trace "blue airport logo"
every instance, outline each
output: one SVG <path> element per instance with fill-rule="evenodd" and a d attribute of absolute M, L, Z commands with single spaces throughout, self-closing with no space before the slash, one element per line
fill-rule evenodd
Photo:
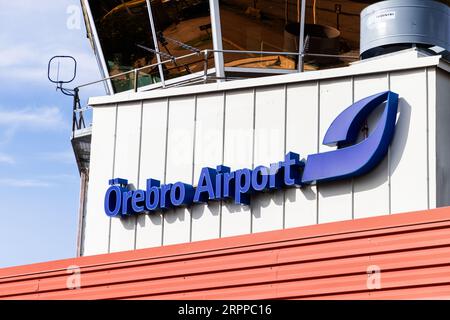
<path fill-rule="evenodd" d="M 215 168 L 206 167 L 202 169 L 198 181 L 197 187 L 181 182 L 160 185 L 160 181 L 153 179 L 147 179 L 146 190 L 129 190 L 127 180 L 118 178 L 109 180 L 110 186 L 106 192 L 104 204 L 105 213 L 111 217 L 117 217 L 128 216 L 145 212 L 151 212 L 219 200 L 230 199 L 237 204 L 250 205 L 251 195 L 255 193 L 291 187 L 301 187 L 308 184 L 352 178 L 365 174 L 374 168 L 385 156 L 394 135 L 398 106 L 398 94 L 388 91 L 367 97 L 355 103 L 343 111 L 333 122 L 327 131 L 323 141 L 324 145 L 337 146 L 337 150 L 309 155 L 305 161 L 300 159 L 300 155 L 293 152 L 287 153 L 283 161 L 273 163 L 268 166 L 258 166 L 253 169 L 244 168 L 233 171 L 227 166 L 220 165 Z M 367 138 L 360 142 L 356 143 L 360 130 L 370 113 L 386 101 L 384 110 L 378 122 L 377 126 Z"/>

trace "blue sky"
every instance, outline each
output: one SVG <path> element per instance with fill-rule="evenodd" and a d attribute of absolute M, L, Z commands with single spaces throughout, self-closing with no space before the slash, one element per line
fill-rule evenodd
<path fill-rule="evenodd" d="M 0 14 L 0 268 L 10 266 L 71 257 L 75 256 L 78 218 L 79 177 L 70 142 L 71 124 L 71 99 L 55 91 L 55 87 L 47 79 L 47 61 L 54 55 L 72 55 L 77 59 L 79 68 L 77 80 L 69 86 L 101 78 L 94 56 L 87 38 L 78 0 L 20 0 L 8 1 L 2 0 Z M 89 96 L 105 94 L 99 86 L 81 92 L 83 103 Z"/>

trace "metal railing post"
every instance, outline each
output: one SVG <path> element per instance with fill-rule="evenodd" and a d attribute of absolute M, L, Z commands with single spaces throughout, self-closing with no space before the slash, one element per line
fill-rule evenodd
<path fill-rule="evenodd" d="M 204 65 L 204 83 L 208 82 L 207 81 L 208 73 L 207 75 L 208 69 L 208 52 L 207 48 L 204 52 L 204 60 L 205 58 Z"/>
<path fill-rule="evenodd" d="M 138 81 L 139 71 L 138 69 L 134 69 L 134 92 L 137 92 L 138 88 Z"/>
<path fill-rule="evenodd" d="M 146 0 L 147 8 L 150 21 L 151 30 L 152 34 L 153 42 L 155 49 L 155 50 L 159 52 L 159 46 L 158 39 L 155 26 L 152 9 L 150 0 Z M 164 73 L 161 62 L 161 58 L 157 53 L 156 57 L 158 65 L 158 71 L 160 76 L 161 84 L 162 82 L 162 87 L 165 88 L 165 80 Z"/>
<path fill-rule="evenodd" d="M 73 101 L 73 116 L 72 121 L 73 119 L 72 128 L 72 134 L 74 134 L 75 130 L 78 129 L 77 120 L 77 109 L 79 97 L 79 88 L 75 88 L 74 90 Z"/>
<path fill-rule="evenodd" d="M 298 67 L 298 71 L 303 73 L 304 69 L 304 48 L 305 50 L 304 41 L 305 21 L 306 0 L 302 0 L 301 5 L 301 16 L 299 24 L 300 24 L 299 37 L 299 46 Z"/>
<path fill-rule="evenodd" d="M 209 0 L 210 7 L 211 27 L 213 46 L 214 52 L 213 50 L 215 70 L 216 81 L 221 82 L 225 78 L 224 63 L 224 54 L 220 51 L 223 50 L 222 37 L 219 3 L 219 0 Z"/>

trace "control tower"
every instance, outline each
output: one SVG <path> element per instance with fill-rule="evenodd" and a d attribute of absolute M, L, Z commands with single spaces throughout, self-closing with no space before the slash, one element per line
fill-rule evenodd
<path fill-rule="evenodd" d="M 449 299 L 450 232 L 450 1 L 400 0 L 377 1 L 363 0 L 81 0 L 87 32 L 103 78 L 68 91 L 59 85 L 63 93 L 74 96 L 72 142 L 81 177 L 78 249 L 76 258 L 0 270 L 0 299 L 220 299 Z M 80 104 L 87 86 L 102 83 L 107 94 L 89 98 L 87 105 Z"/>
<path fill-rule="evenodd" d="M 210 139 L 219 138 L 207 149 L 213 159 L 217 148 L 223 156 L 216 158 L 217 165 L 227 165 L 227 157 L 232 157 L 228 164 L 241 163 L 253 169 L 257 164 L 258 156 L 258 142 L 258 114 L 259 90 L 271 88 L 281 94 L 267 97 L 268 123 L 261 128 L 269 141 L 279 139 L 262 159 L 275 160 L 274 150 L 288 152 L 288 124 L 292 117 L 287 115 L 289 102 L 289 83 L 303 78 L 306 85 L 325 76 L 338 85 L 343 77 L 347 77 L 352 85 L 349 98 L 342 101 L 340 108 L 355 102 L 359 94 L 354 82 L 374 66 L 381 67 L 384 63 L 394 70 L 403 62 L 401 57 L 441 57 L 442 61 L 448 61 L 449 41 L 449 1 L 394 0 L 381 2 L 365 0 L 123 0 L 81 0 L 88 36 L 104 79 L 80 86 L 77 90 L 82 94 L 84 87 L 101 82 L 107 93 L 106 97 L 91 98 L 87 107 L 74 103 L 73 145 L 81 175 L 79 254 L 87 252 L 106 252 L 139 247 L 139 218 L 108 219 L 94 218 L 103 214 L 105 186 L 92 166 L 106 166 L 111 163 L 108 179 L 125 178 L 118 168 L 124 166 L 126 173 L 137 165 L 142 174 L 147 143 L 154 147 L 154 157 L 164 157 L 164 166 L 152 164 L 153 158 L 147 165 L 158 169 L 156 173 L 160 181 L 166 181 L 172 159 L 171 138 L 180 135 L 176 142 L 186 140 L 180 150 L 191 144 L 193 150 L 178 153 L 180 163 L 173 168 L 181 177 L 172 177 L 194 185 L 199 163 L 213 165 L 197 154 L 202 147 L 200 133 L 203 128 Z M 230 126 L 250 126 L 251 146 L 239 155 L 237 150 L 226 151 L 226 110 L 233 97 L 232 92 L 252 88 L 249 119 L 228 119 Z M 195 212 L 188 208 L 182 213 L 158 213 L 163 221 L 172 214 L 185 222 L 179 226 L 182 237 L 175 231 L 156 231 L 159 245 L 173 242 L 163 237 L 174 232 L 175 243 L 195 240 Z M 325 86 L 313 88 L 298 97 L 300 102 L 310 99 L 316 100 L 310 111 L 297 115 L 303 118 L 324 116 L 328 112 L 320 107 L 324 100 Z M 201 100 L 222 90 L 230 91 L 230 97 L 211 99 L 209 112 L 222 112 L 214 118 L 200 119 Z M 92 161 L 91 148 L 103 149 L 92 142 L 92 130 L 98 132 L 97 144 L 104 144 L 111 137 L 114 143 L 101 154 L 109 159 Z M 154 111 L 161 107 L 145 108 L 147 103 L 161 103 L 160 99 L 169 99 L 162 108 L 166 110 L 146 122 L 145 110 Z M 283 223 L 269 226 L 264 222 L 261 230 L 286 228 L 286 199 L 274 201 L 283 203 L 280 215 Z M 90 235 L 100 224 L 108 227 L 103 231 L 109 235 L 107 244 L 100 244 Z M 256 208 L 250 208 L 252 218 L 247 219 L 252 225 L 244 233 L 257 232 Z M 171 101 L 194 96 L 193 101 L 186 101 L 174 115 Z M 215 238 L 228 233 L 232 235 L 242 231 L 225 231 L 222 216 L 220 232 L 205 238 Z M 93 126 L 86 126 L 84 114 L 95 109 Z M 137 188 L 149 177 L 139 176 L 126 188 Z M 286 117 L 273 133 L 269 130 L 280 113 Z M 244 118 L 248 96 L 236 101 Z M 313 211 L 316 217 L 305 224 L 320 223 L 318 203 Z M 329 125 L 321 122 L 311 130 L 320 133 Z M 379 91 L 391 88 L 392 80 L 383 80 Z M 365 123 L 366 136 L 373 130 L 374 120 Z M 435 203 L 446 203 L 448 197 L 435 195 Z M 133 245 L 123 245 L 123 234 L 128 234 Z M 153 140 L 144 142 L 155 129 L 161 130 Z M 392 204 L 381 207 L 380 211 L 393 211 Z M 113 245 L 115 228 L 120 245 Z M 180 123 L 170 124 L 177 116 L 182 116 Z M 283 101 L 285 106 L 276 112 L 276 105 Z M 116 158 L 121 156 L 119 152 L 126 152 L 122 162 Z M 309 95 L 319 89 L 317 99 Z M 274 86 L 278 81 L 288 89 Z M 370 93 L 371 83 L 362 91 Z M 248 158 L 250 162 L 241 161 L 238 157 Z M 312 145 L 322 144 L 321 138 Z M 171 225 L 167 220 L 163 230 Z M 193 171 L 182 180 L 187 171 Z M 355 194 L 350 189 L 346 194 Z M 214 201 L 208 208 L 214 208 Z"/>
<path fill-rule="evenodd" d="M 0 270 L 0 298 L 78 299 L 399 299 L 450 298 L 448 271 L 450 263 L 450 67 L 450 1 L 398 0 L 379 1 L 357 0 L 81 0 L 87 30 L 103 79 L 78 86 L 74 91 L 72 141 L 81 176 L 78 258 Z M 89 98 L 87 105 L 80 104 L 86 86 L 102 83 L 107 94 Z M 66 286 L 73 266 L 82 279 L 75 291 Z"/>
<path fill-rule="evenodd" d="M 81 0 L 88 37 L 96 56 L 99 68 L 104 79 L 100 81 L 111 96 L 201 84 L 226 82 L 230 81 L 345 67 L 360 59 L 360 12 L 374 1 L 294 0 L 165 0 L 103 0 L 99 1 Z M 74 114 L 73 146 L 82 177 L 80 216 L 85 212 L 90 156 L 91 128 L 82 124 L 84 108 Z"/>

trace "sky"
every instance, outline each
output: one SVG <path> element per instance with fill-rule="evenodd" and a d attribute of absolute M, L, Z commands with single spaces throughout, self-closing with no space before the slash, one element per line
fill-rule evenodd
<path fill-rule="evenodd" d="M 78 225 L 79 175 L 70 142 L 72 99 L 56 91 L 55 86 L 47 80 L 47 63 L 53 55 L 72 55 L 78 62 L 78 74 L 75 81 L 67 85 L 68 88 L 100 78 L 96 60 L 88 40 L 78 0 L 0 0 L 0 268 L 17 265 L 74 257 L 76 253 L 77 230 Z M 82 89 L 81 96 L 84 105 L 89 96 L 105 95 L 101 86 Z"/>

